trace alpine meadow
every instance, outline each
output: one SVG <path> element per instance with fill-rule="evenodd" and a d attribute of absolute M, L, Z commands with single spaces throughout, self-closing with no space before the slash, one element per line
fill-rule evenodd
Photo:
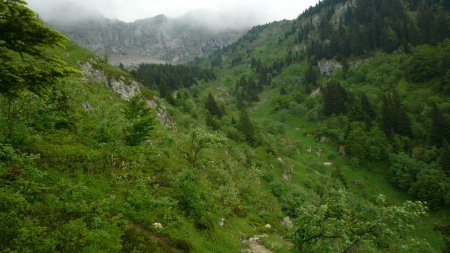
<path fill-rule="evenodd" d="M 142 253 L 146 252 L 239 253 L 338 252 L 345 253 L 386 252 L 401 253 L 450 252 L 450 0 L 322 0 L 292 20 L 277 21 L 245 29 L 216 32 L 186 24 L 169 26 L 164 16 L 134 23 L 106 20 L 91 26 L 88 19 L 75 29 L 67 25 L 47 22 L 29 8 L 25 0 L 0 0 L 0 253 L 41 253 L 62 252 L 85 253 Z M 151 58 L 168 59 L 167 63 L 153 64 L 148 61 L 111 65 L 110 52 L 122 59 Z M 77 39 L 99 49 L 96 53 L 76 44 Z"/>

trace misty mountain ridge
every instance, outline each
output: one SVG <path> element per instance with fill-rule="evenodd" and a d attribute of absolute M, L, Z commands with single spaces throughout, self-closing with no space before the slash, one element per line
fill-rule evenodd
<path fill-rule="evenodd" d="M 41 15 L 42 19 L 51 26 L 64 34 L 77 43 L 101 55 L 108 55 L 110 63 L 117 65 L 121 63 L 125 65 L 134 65 L 142 63 L 170 63 L 175 64 L 187 62 L 211 53 L 236 41 L 247 31 L 250 26 L 242 26 L 247 22 L 243 19 L 232 23 L 223 22 L 229 17 L 225 14 L 202 11 L 192 12 L 178 18 L 171 18 L 161 14 L 150 18 L 142 19 L 131 22 L 125 22 L 115 19 L 109 19 L 98 13 L 92 12 L 73 5 L 61 5 L 57 10 Z"/>
<path fill-rule="evenodd" d="M 38 13 L 39 17 L 46 22 L 52 24 L 67 25 L 79 23 L 84 23 L 89 20 L 93 20 L 106 19 L 102 14 L 96 11 L 85 8 L 79 5 L 68 2 L 60 1 L 62 2 L 52 8 L 45 10 L 40 10 Z"/>

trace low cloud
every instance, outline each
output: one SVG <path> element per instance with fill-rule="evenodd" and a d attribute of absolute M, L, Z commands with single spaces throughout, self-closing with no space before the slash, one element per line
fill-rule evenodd
<path fill-rule="evenodd" d="M 103 16 L 128 22 L 151 17 L 161 14 L 174 18 L 182 17 L 190 19 L 196 22 L 205 24 L 212 27 L 223 28 L 232 28 L 257 25 L 284 19 L 294 19 L 305 9 L 312 5 L 316 4 L 319 0 L 280 0 L 276 1 L 262 0 L 195 0 L 191 1 L 181 0 L 69 0 L 28 0 L 30 8 L 36 11 L 44 20 L 48 20 L 64 23 L 87 19 L 87 18 Z"/>

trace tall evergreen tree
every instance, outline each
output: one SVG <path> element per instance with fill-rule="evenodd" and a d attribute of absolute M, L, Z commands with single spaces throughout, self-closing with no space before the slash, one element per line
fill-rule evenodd
<path fill-rule="evenodd" d="M 445 141 L 442 148 L 441 147 L 441 152 L 439 160 L 439 164 L 444 171 L 449 175 L 450 175 L 450 146 L 447 141 Z"/>
<path fill-rule="evenodd" d="M 417 20 L 417 25 L 419 29 L 420 33 L 420 42 L 424 43 L 431 42 L 431 43 L 435 42 L 435 37 L 436 32 L 435 27 L 433 11 L 430 9 L 428 1 L 422 1 L 419 8 L 418 7 Z"/>
<path fill-rule="evenodd" d="M 316 85 L 317 81 L 319 77 L 319 74 L 317 69 L 311 62 L 308 66 L 306 71 L 304 75 L 304 82 L 309 85 L 312 86 Z"/>
<path fill-rule="evenodd" d="M 372 105 L 367 96 L 365 92 L 363 92 L 362 94 L 361 92 L 360 99 L 361 105 L 363 109 L 363 110 L 368 117 L 372 120 L 376 118 L 376 113 L 372 106 Z"/>
<path fill-rule="evenodd" d="M 205 102 L 205 107 L 212 116 L 218 116 L 216 117 L 221 118 L 223 117 L 223 113 L 221 109 L 218 105 L 216 101 L 211 93 L 210 92 Z"/>
<path fill-rule="evenodd" d="M 10 98 L 14 98 L 20 95 L 23 90 L 29 90 L 35 93 L 40 94 L 48 87 L 56 83 L 58 79 L 76 72 L 74 69 L 70 68 L 60 59 L 54 55 L 49 53 L 47 49 L 54 47 L 63 47 L 66 40 L 64 36 L 50 29 L 39 20 L 33 11 L 27 8 L 25 1 L 20 0 L 6 1 L 2 0 L 0 6 L 0 93 Z"/>
<path fill-rule="evenodd" d="M 345 109 L 347 97 L 347 93 L 340 83 L 340 82 L 332 80 L 333 81 L 330 81 L 325 85 L 323 89 L 324 99 L 324 111 L 325 115 L 330 116 L 334 114 L 340 114 L 345 112 Z"/>
<path fill-rule="evenodd" d="M 395 112 L 393 110 L 392 100 L 389 94 L 385 94 L 384 93 L 382 102 L 381 119 L 381 125 L 382 129 L 388 137 L 392 137 L 394 133 Z"/>
<path fill-rule="evenodd" d="M 387 93 L 383 95 L 382 115 L 381 122 L 381 126 L 383 130 L 387 136 L 391 137 L 395 134 L 406 136 L 412 135 L 411 122 L 406 110 L 402 104 L 400 96 L 397 91 L 394 90 L 392 94 Z"/>
<path fill-rule="evenodd" d="M 430 131 L 429 140 L 430 144 L 438 147 L 442 147 L 448 136 L 449 128 L 448 124 L 446 123 L 445 119 L 439 109 L 435 103 L 434 103 L 430 106 L 432 107 L 431 114 L 431 127 Z"/>
<path fill-rule="evenodd" d="M 396 123 L 396 129 L 395 129 L 398 134 L 405 136 L 410 136 L 412 135 L 411 120 L 406 111 L 404 108 L 401 108 L 398 113 Z"/>
<path fill-rule="evenodd" d="M 239 109 L 241 109 L 245 107 L 244 97 L 243 96 L 242 91 L 238 91 L 236 94 L 236 104 Z"/>
<path fill-rule="evenodd" d="M 240 113 L 238 125 L 238 130 L 240 130 L 244 136 L 246 142 L 247 142 L 252 145 L 256 144 L 255 132 L 255 128 L 251 121 L 249 116 L 246 110 L 242 109 Z"/>
<path fill-rule="evenodd" d="M 34 12 L 27 8 L 25 1 L 19 0 L 14 0 L 8 1 L 2 0 L 0 3 L 0 94 L 7 98 L 1 100 L 1 106 L 3 115 L 7 122 L 7 131 L 5 141 L 9 142 L 13 133 L 17 116 L 13 111 L 13 100 L 21 96 L 26 89 L 38 95 L 42 95 L 50 87 L 54 86 L 60 78 L 79 72 L 74 69 L 69 67 L 62 59 L 49 52 L 48 48 L 63 48 L 66 38 L 62 35 L 50 29 L 39 20 Z"/>
<path fill-rule="evenodd" d="M 150 131 L 153 129 L 155 123 L 153 117 L 152 117 L 150 108 L 148 107 L 142 99 L 135 95 L 128 103 L 124 111 L 124 117 L 128 120 L 128 124 L 125 129 L 125 134 L 126 142 L 131 146 L 136 146 L 149 138 Z"/>
<path fill-rule="evenodd" d="M 207 126 L 211 128 L 216 131 L 220 129 L 220 121 L 217 120 L 216 117 L 212 116 L 208 111 L 206 114 L 206 122 Z"/>

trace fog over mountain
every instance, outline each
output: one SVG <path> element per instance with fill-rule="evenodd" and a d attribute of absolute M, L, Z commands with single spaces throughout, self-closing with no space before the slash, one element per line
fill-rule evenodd
<path fill-rule="evenodd" d="M 84 19 L 71 19 L 72 22 L 57 22 L 53 19 L 47 21 L 49 25 L 65 34 L 76 43 L 92 50 L 101 55 L 107 54 L 110 62 L 114 64 L 135 65 L 141 63 L 169 63 L 176 64 L 186 62 L 213 52 L 238 40 L 247 30 L 243 28 L 239 29 L 212 29 L 187 16 L 176 19 L 169 18 L 163 15 L 127 23 L 102 17 L 91 17 Z"/>
<path fill-rule="evenodd" d="M 269 22 L 277 19 L 294 18 L 307 7 L 313 4 L 318 0 L 303 1 L 299 4 L 291 0 L 281 0 L 276 3 L 267 1 L 185 1 L 129 0 L 125 1 L 113 0 L 106 1 L 102 0 L 30 0 L 29 5 L 48 24 L 66 35 L 78 44 L 95 51 L 99 55 L 108 54 L 111 63 L 116 64 L 134 65 L 141 63 L 183 63 L 211 53 L 236 41 L 252 26 Z"/>
<path fill-rule="evenodd" d="M 88 13 L 92 15 L 102 15 L 106 17 L 123 21 L 128 22 L 155 16 L 162 14 L 175 18 L 191 13 L 213 13 L 215 17 L 220 17 L 220 26 L 225 26 L 236 28 L 235 26 L 246 27 L 278 20 L 295 18 L 305 9 L 317 3 L 319 0 L 280 0 L 276 1 L 264 0 L 198 0 L 194 1 L 176 0 L 71 0 L 28 0 L 29 6 L 36 11 L 45 19 L 57 19 L 61 21 L 66 20 L 79 19 L 78 10 L 84 9 L 83 13 Z M 73 10 L 71 15 L 62 16 L 57 10 L 60 9 L 60 6 Z M 210 15 L 198 17 L 202 22 L 207 23 L 213 21 Z"/>

